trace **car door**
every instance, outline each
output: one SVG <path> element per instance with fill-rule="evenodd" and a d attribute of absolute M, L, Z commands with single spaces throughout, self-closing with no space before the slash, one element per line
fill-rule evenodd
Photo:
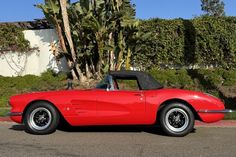
<path fill-rule="evenodd" d="M 74 117 L 73 118 L 74 123 L 77 125 L 95 125 L 98 123 L 97 114 L 97 106 L 96 95 L 96 91 L 94 90 L 83 90 L 79 91 L 75 91 L 73 95 L 71 97 L 71 103 L 73 108 L 73 112 L 74 112 L 76 116 Z"/>
<path fill-rule="evenodd" d="M 142 91 L 136 90 L 138 91 L 117 90 L 109 90 L 111 91 L 103 90 L 98 90 L 97 93 L 97 112 L 99 121 L 101 125 L 115 125 L 136 124 L 145 124 L 146 118 L 146 113 L 145 96 Z"/>

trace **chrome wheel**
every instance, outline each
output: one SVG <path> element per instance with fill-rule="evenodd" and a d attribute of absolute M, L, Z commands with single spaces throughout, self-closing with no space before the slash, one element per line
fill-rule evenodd
<path fill-rule="evenodd" d="M 187 112 L 180 108 L 173 108 L 171 109 L 166 113 L 165 120 L 166 125 L 171 131 L 176 132 L 181 132 L 183 131 L 188 127 L 189 123 L 189 117 L 187 113 Z"/>
<path fill-rule="evenodd" d="M 52 119 L 52 115 L 50 111 L 46 108 L 42 107 L 41 107 L 34 109 L 30 114 L 29 120 L 29 124 L 30 124 L 33 129 L 34 127 L 34 129 L 39 131 L 44 130 L 50 126 Z"/>

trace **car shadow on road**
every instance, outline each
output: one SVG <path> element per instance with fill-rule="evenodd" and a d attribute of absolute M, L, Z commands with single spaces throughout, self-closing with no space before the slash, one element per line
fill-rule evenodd
<path fill-rule="evenodd" d="M 24 125 L 16 124 L 18 125 L 13 125 L 9 128 L 10 130 L 19 131 L 25 131 L 25 129 Z"/>
<path fill-rule="evenodd" d="M 61 126 L 57 129 L 63 132 L 81 132 L 85 133 L 87 132 L 100 133 L 104 132 L 115 133 L 140 133 L 144 132 L 161 136 L 166 136 L 166 135 L 161 129 L 159 126 L 92 126 L 74 127 L 66 125 L 67 126 Z M 10 128 L 9 128 L 10 130 L 19 131 L 25 131 L 25 129 L 24 125 L 22 125 L 16 124 L 18 125 L 14 125 Z M 196 131 L 196 129 L 192 129 L 194 130 L 190 133 L 195 133 Z"/>
<path fill-rule="evenodd" d="M 161 127 L 155 126 L 92 126 L 74 127 L 70 126 L 66 125 L 67 126 L 61 126 L 57 129 L 63 132 L 99 132 L 99 133 L 102 132 L 119 133 L 139 133 L 144 132 L 152 134 L 161 135 L 165 135 L 160 128 Z M 13 125 L 8 129 L 12 130 L 17 131 L 25 131 L 25 127 L 24 125 L 16 124 L 17 125 Z"/>
<path fill-rule="evenodd" d="M 160 128 L 161 127 L 155 126 L 94 126 L 78 127 L 74 127 L 69 126 L 65 127 L 61 127 L 57 129 L 64 132 L 102 132 L 119 133 L 139 133 L 143 132 L 160 135 L 165 135 Z"/>

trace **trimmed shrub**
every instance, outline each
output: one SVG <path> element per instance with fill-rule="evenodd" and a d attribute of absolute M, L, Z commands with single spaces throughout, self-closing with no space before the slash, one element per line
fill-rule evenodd
<path fill-rule="evenodd" d="M 168 69 L 170 70 L 165 70 L 151 69 L 149 72 L 153 77 L 166 87 L 171 87 L 185 89 L 195 89 L 195 84 L 194 82 L 188 74 L 187 70 L 183 69 L 178 70 Z"/>

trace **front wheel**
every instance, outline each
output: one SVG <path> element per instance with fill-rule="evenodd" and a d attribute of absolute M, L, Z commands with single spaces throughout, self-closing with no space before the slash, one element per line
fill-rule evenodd
<path fill-rule="evenodd" d="M 187 135 L 187 134 L 193 130 L 194 124 L 194 120 L 195 122 L 194 116 L 192 112 L 188 107 L 183 104 L 179 103 L 171 103 L 173 104 L 169 104 L 165 107 L 163 109 L 161 112 L 160 117 L 160 124 L 162 129 L 167 135 L 179 137 Z"/>
<path fill-rule="evenodd" d="M 51 133 L 55 131 L 59 123 L 59 115 L 56 109 L 50 104 L 46 102 L 37 102 L 33 104 L 26 110 L 26 112 L 24 118 L 24 123 L 26 127 L 26 131 L 33 134 L 47 134 Z"/>

